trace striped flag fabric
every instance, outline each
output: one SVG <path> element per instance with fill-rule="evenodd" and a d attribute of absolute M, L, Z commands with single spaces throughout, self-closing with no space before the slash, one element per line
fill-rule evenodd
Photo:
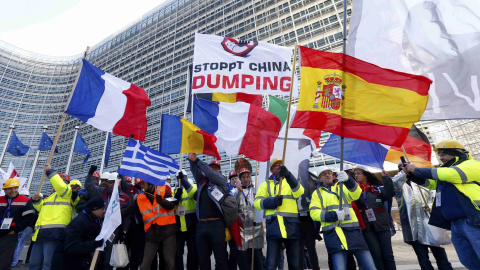
<path fill-rule="evenodd" d="M 179 169 L 178 163 L 171 157 L 149 148 L 141 144 L 140 142 L 130 138 L 127 145 L 121 165 L 119 170 L 119 174 L 132 177 L 135 177 L 158 186 L 163 186 L 168 177 Z"/>
<path fill-rule="evenodd" d="M 217 138 L 215 145 L 219 151 L 225 151 L 227 155 L 233 156 L 242 154 L 246 157 L 259 161 L 268 161 L 274 149 L 274 144 L 278 137 L 281 127 L 281 122 L 277 116 L 259 107 L 243 102 L 232 103 L 216 102 L 195 98 L 193 106 L 193 124 L 205 132 L 213 135 Z"/>
<path fill-rule="evenodd" d="M 432 81 L 426 77 L 388 70 L 344 54 L 338 53 L 324 52 L 300 46 L 301 64 L 301 88 L 297 111 L 291 127 L 296 128 L 306 128 L 327 131 L 344 137 L 372 141 L 393 146 L 401 146 L 407 137 L 414 122 L 419 121 L 427 105 L 429 88 Z"/>
<path fill-rule="evenodd" d="M 161 153 L 175 154 L 182 153 L 195 153 L 209 155 L 214 157 L 220 160 L 221 158 L 215 145 L 217 138 L 213 135 L 205 132 L 187 120 L 176 116 L 163 114 L 162 116 L 159 149 Z"/>
<path fill-rule="evenodd" d="M 428 139 L 427 136 L 414 125 L 411 129 L 407 138 L 403 144 L 406 154 L 407 152 L 408 159 L 418 167 L 423 168 L 433 168 L 434 166 L 431 162 L 432 148 Z M 390 162 L 397 163 L 401 161 L 400 157 L 404 155 L 403 150 L 399 147 L 392 146 L 386 155 L 385 160 Z"/>

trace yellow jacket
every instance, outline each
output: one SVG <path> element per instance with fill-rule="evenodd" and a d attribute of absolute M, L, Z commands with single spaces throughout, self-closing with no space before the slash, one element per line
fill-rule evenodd
<path fill-rule="evenodd" d="M 35 225 L 35 232 L 32 238 L 35 242 L 41 230 L 41 239 L 62 239 L 64 228 L 71 222 L 74 209 L 80 198 L 77 196 L 74 202 L 72 199 L 72 190 L 69 185 L 65 184 L 63 180 L 55 171 L 51 170 L 52 172 L 48 176 L 55 191 L 54 193 L 44 200 L 41 199 L 37 201 L 33 202 L 34 208 L 39 212 L 39 216 Z"/>

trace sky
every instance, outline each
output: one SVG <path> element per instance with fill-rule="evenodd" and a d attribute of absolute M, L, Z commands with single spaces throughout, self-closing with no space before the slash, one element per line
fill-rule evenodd
<path fill-rule="evenodd" d="M 140 19 L 145 14 L 166 0 L 139 0 L 135 1 L 119 0 L 0 0 L 0 40 L 22 49 L 35 53 L 51 56 L 71 56 L 83 53 L 87 46 L 91 47 L 121 29 Z"/>

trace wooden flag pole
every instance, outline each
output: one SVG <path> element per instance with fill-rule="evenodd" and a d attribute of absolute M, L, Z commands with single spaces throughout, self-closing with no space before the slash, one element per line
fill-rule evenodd
<path fill-rule="evenodd" d="M 426 199 L 422 191 L 422 190 L 418 184 L 417 187 L 421 195 L 425 205 L 425 209 L 427 213 L 428 216 L 429 214 L 429 207 Z M 402 150 L 405 156 L 406 161 L 409 162 L 410 162 L 407 154 L 405 149 L 403 145 L 402 146 Z"/>
<path fill-rule="evenodd" d="M 53 144 L 50 150 L 50 151 L 46 164 L 50 164 L 52 160 L 54 152 L 55 149 L 57 144 L 64 124 L 67 114 L 64 112 L 61 119 Z M 65 111 L 67 109 L 78 81 L 82 68 L 83 64 L 81 64 L 81 65 L 78 72 L 70 94 L 69 100 L 66 105 Z M 39 195 L 43 186 L 46 175 L 43 171 L 40 183 L 40 184 L 37 189 L 36 194 Z M 87 46 L 83 59 L 85 59 L 88 54 L 90 48 L 91 47 Z"/>
<path fill-rule="evenodd" d="M 94 270 L 96 265 L 99 253 L 99 250 L 95 250 L 94 254 L 89 270 Z"/>
<path fill-rule="evenodd" d="M 288 107 L 287 114 L 287 120 L 286 120 L 284 144 L 282 160 L 282 164 L 285 165 L 286 151 L 288 137 L 288 133 L 290 118 L 291 105 L 292 101 L 292 96 L 294 81 L 295 70 L 297 54 L 297 43 L 295 43 L 294 52 L 291 81 L 290 90 Z M 278 195 L 281 195 L 282 183 L 284 181 L 280 181 Z"/>
<path fill-rule="evenodd" d="M 190 94 L 189 96 L 190 90 L 189 92 L 190 84 L 190 65 L 187 70 L 186 88 L 185 93 L 185 101 L 184 105 L 183 118 L 186 119 L 187 109 L 188 103 L 189 98 L 190 100 Z M 182 170 L 183 166 L 183 154 L 185 153 L 181 153 L 180 160 L 180 168 L 178 169 Z M 177 179 L 178 185 L 178 187 L 181 188 L 182 186 L 181 180 L 180 179 L 179 183 Z M 192 102 L 193 104 L 193 100 L 192 98 Z M 193 120 L 192 118 L 192 122 L 193 124 Z"/>

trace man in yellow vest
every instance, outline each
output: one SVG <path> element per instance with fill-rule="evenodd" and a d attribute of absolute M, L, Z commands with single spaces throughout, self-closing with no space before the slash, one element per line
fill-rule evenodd
<path fill-rule="evenodd" d="M 444 140 L 439 143 L 435 150 L 438 154 L 443 165 L 439 168 L 418 168 L 412 163 L 406 165 L 404 170 L 407 174 L 407 178 L 416 183 L 423 186 L 436 191 L 436 195 L 428 224 L 446 229 L 450 229 L 452 233 L 451 240 L 456 250 L 461 263 L 469 269 L 480 269 L 480 162 L 473 160 L 471 154 L 467 151 L 461 143 L 453 140 Z"/>
<path fill-rule="evenodd" d="M 334 180 L 332 169 L 322 165 L 319 176 L 320 186 L 312 195 L 310 206 L 310 215 L 314 221 L 320 221 L 322 226 L 325 244 L 328 254 L 331 256 L 334 269 L 347 269 L 347 251 L 352 251 L 357 260 L 360 267 L 365 270 L 369 270 L 376 269 L 374 262 L 364 238 L 356 216 L 352 206 L 351 202 L 360 198 L 362 191 L 354 179 L 350 177 L 343 171 L 338 174 L 338 182 Z M 342 201 L 342 209 L 340 209 L 339 201 Z"/>
<path fill-rule="evenodd" d="M 178 183 L 182 182 L 182 186 L 176 189 L 175 196 L 178 204 L 175 210 L 176 219 L 179 230 L 176 235 L 176 251 L 175 268 L 178 270 L 184 270 L 183 258 L 185 243 L 187 244 L 188 253 L 187 256 L 187 270 L 198 270 L 198 265 L 196 243 L 195 239 L 196 235 L 197 218 L 196 215 L 196 202 L 193 197 L 197 189 L 196 185 L 188 181 L 186 170 L 179 170 L 176 174 L 176 178 Z"/>
<path fill-rule="evenodd" d="M 254 205 L 259 210 L 265 210 L 266 222 L 267 255 L 266 270 L 274 270 L 275 268 L 280 249 L 282 243 L 285 244 L 289 269 L 299 269 L 299 224 L 297 203 L 296 200 L 305 192 L 302 186 L 283 164 L 282 160 L 275 158 L 270 164 L 270 170 L 271 174 L 267 181 L 260 185 L 257 192 Z M 282 183 L 280 191 L 280 182 Z"/>
<path fill-rule="evenodd" d="M 43 201 L 37 192 L 33 197 L 33 206 L 39 212 L 39 216 L 35 225 L 35 232 L 32 238 L 35 242 L 31 253 L 29 269 L 34 270 L 40 269 L 47 270 L 51 270 L 53 254 L 56 248 L 62 245 L 65 238 L 64 230 L 71 221 L 74 209 L 79 200 L 78 192 L 82 187 L 81 183 L 77 180 L 70 182 L 70 177 L 65 174 L 57 174 L 53 168 L 48 164 L 46 164 L 44 170 L 52 185 L 55 192 Z"/>
<path fill-rule="evenodd" d="M 145 270 L 150 269 L 153 260 L 158 250 L 162 250 L 162 256 L 164 260 L 166 270 L 175 270 L 175 250 L 176 242 L 175 235 L 177 228 L 174 213 L 175 204 L 166 199 L 172 197 L 170 188 L 166 185 L 158 186 L 142 181 L 139 184 L 144 192 L 138 195 L 136 201 L 143 220 L 146 240 L 143 260 L 140 269 Z"/>

